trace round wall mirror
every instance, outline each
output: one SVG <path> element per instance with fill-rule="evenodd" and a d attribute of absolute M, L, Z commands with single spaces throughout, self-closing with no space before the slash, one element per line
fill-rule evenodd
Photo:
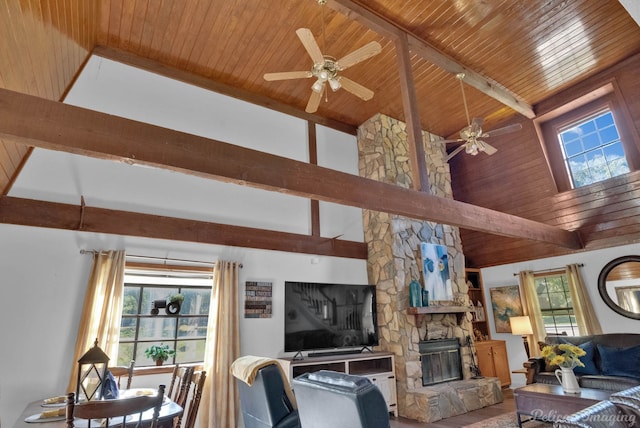
<path fill-rule="evenodd" d="M 634 319 L 640 319 L 640 256 L 633 255 L 631 256 L 624 256 L 613 260 L 606 265 L 602 270 L 598 278 L 598 289 L 601 296 L 605 303 L 613 310 L 617 313 L 623 316 Z"/>

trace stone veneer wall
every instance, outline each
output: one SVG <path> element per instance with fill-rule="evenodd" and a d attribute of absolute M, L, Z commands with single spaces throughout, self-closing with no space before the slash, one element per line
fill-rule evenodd
<path fill-rule="evenodd" d="M 469 305 L 464 274 L 464 259 L 458 228 L 375 211 L 363 210 L 365 238 L 368 247 L 368 280 L 377 286 L 378 320 L 380 331 L 380 348 L 395 353 L 399 415 L 424 421 L 424 404 L 420 397 L 412 392 L 422 388 L 421 367 L 417 343 L 424 338 L 427 331 L 445 331 L 447 337 L 458 337 L 462 345 L 463 372 L 465 380 L 471 377 L 470 367 L 471 361 L 468 349 L 465 345 L 467 335 L 473 337 L 471 323 L 465 318 L 459 326 L 455 315 L 410 315 L 405 311 L 409 305 L 409 283 L 416 278 L 423 284 L 419 243 L 424 242 L 446 245 L 448 250 L 454 299 L 458 304 Z M 412 185 L 412 177 L 405 124 L 389 117 L 378 114 L 360 126 L 358 131 L 359 165 L 360 176 L 408 188 Z M 450 174 L 444 144 L 430 141 L 440 139 L 423 132 L 423 140 L 431 193 L 438 196 L 452 198 Z"/>

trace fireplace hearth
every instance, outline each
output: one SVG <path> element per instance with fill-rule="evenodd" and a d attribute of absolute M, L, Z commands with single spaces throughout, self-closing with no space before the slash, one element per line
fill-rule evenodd
<path fill-rule="evenodd" d="M 422 370 L 422 382 L 423 386 L 427 386 L 447 382 L 463 379 L 462 372 L 461 355 L 460 350 L 461 346 L 457 338 L 450 339 L 440 339 L 423 341 L 419 342 L 419 348 Z"/>

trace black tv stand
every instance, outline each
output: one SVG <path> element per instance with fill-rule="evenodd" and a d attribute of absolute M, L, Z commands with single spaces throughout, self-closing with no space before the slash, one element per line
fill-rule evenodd
<path fill-rule="evenodd" d="M 354 354 L 358 354 L 362 352 L 362 350 L 360 349 L 346 349 L 348 350 L 328 351 L 308 353 L 308 357 L 315 357 L 334 356 L 345 355 Z"/>

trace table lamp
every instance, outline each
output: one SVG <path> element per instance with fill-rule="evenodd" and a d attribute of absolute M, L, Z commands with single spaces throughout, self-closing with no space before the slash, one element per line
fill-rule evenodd
<path fill-rule="evenodd" d="M 523 339 L 525 350 L 528 358 L 530 358 L 530 352 L 529 347 L 528 340 L 527 336 L 533 334 L 532 328 L 530 320 L 528 316 L 518 316 L 516 317 L 510 317 L 511 331 L 513 335 L 521 335 Z"/>

